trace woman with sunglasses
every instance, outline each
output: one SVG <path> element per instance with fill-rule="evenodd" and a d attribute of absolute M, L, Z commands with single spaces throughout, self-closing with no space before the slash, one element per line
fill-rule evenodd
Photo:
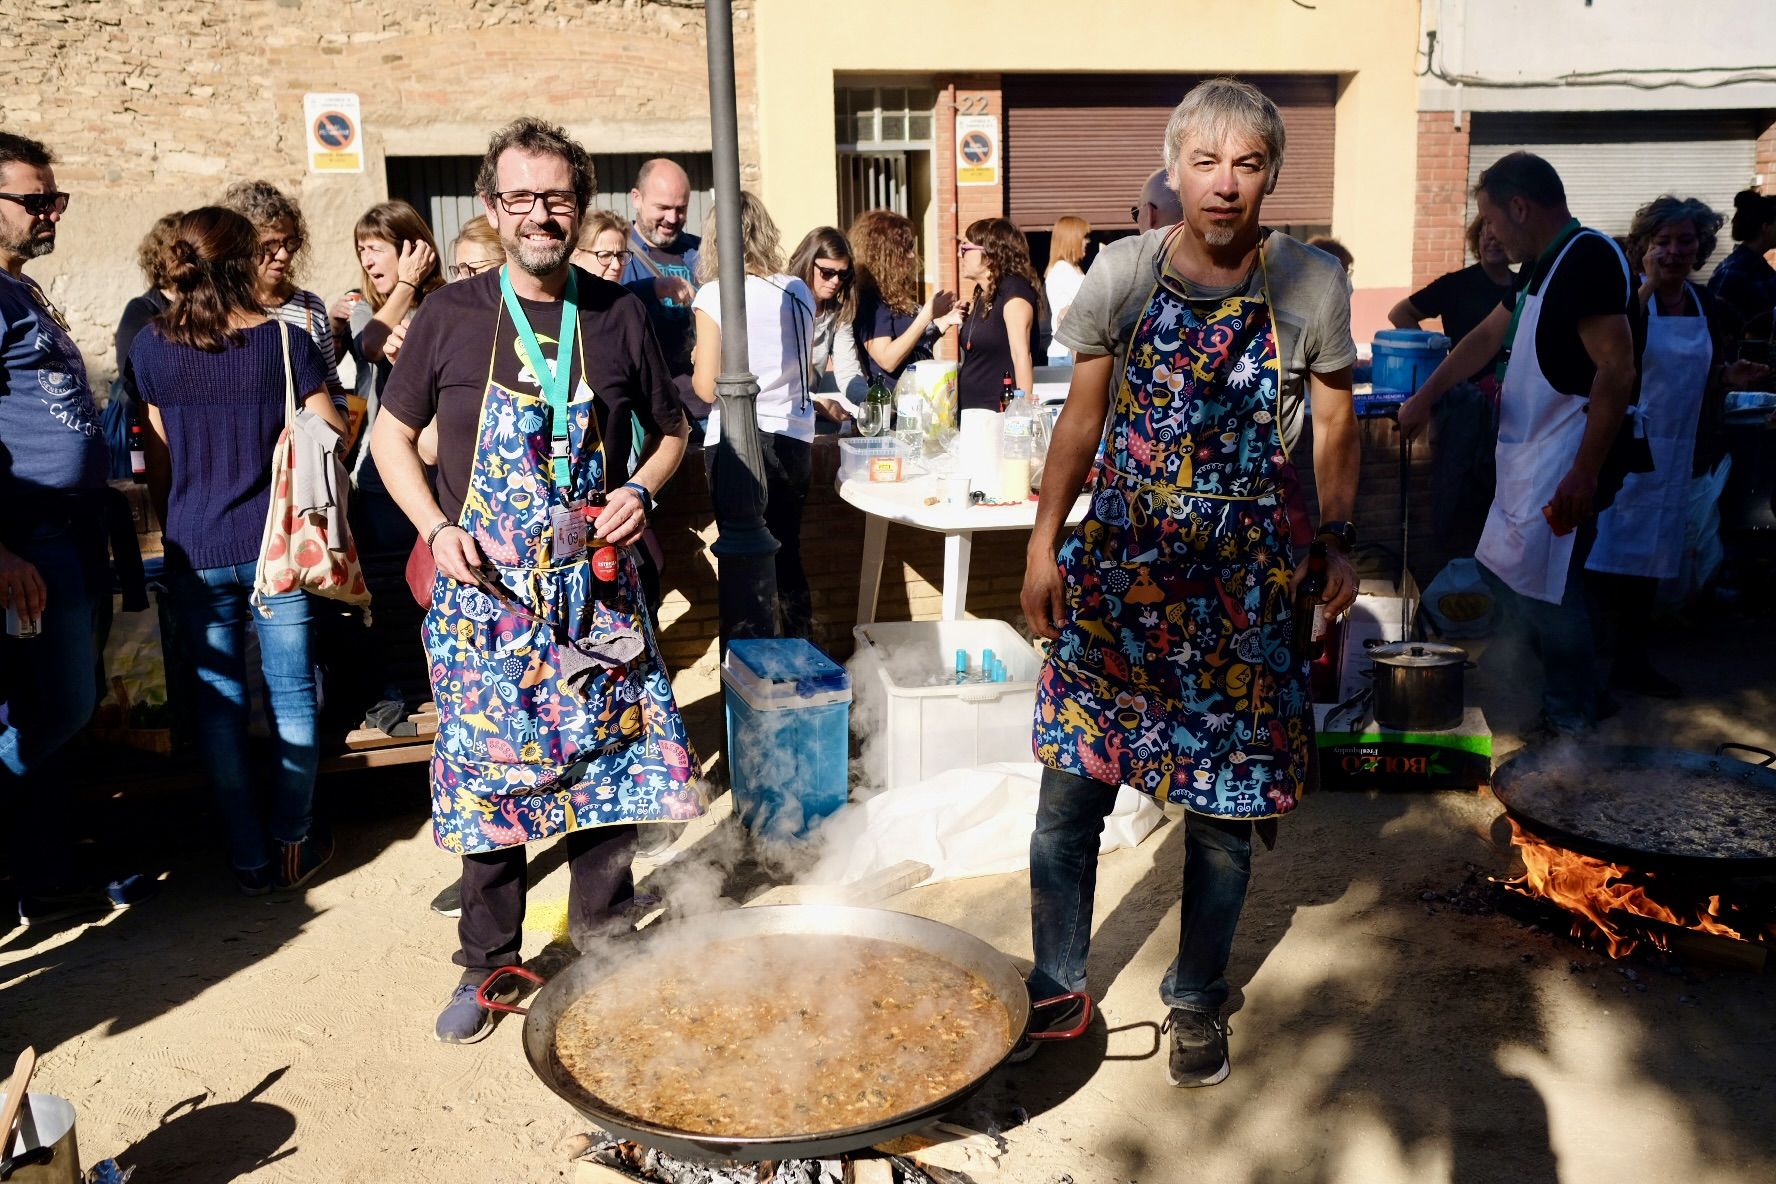
<path fill-rule="evenodd" d="M 337 375 L 336 365 L 343 352 L 349 324 L 332 322 L 326 303 L 316 293 L 300 288 L 296 282 L 307 247 L 306 223 L 296 202 L 266 180 L 237 182 L 226 189 L 219 204 L 245 217 L 254 226 L 257 236 L 255 271 L 257 297 L 268 314 L 306 333 L 317 347 L 328 370 L 327 389 L 343 423 L 348 414 L 348 396 Z"/>
<path fill-rule="evenodd" d="M 571 256 L 574 263 L 599 278 L 620 284 L 622 274 L 632 255 L 628 246 L 629 222 L 614 211 L 601 209 L 588 212 L 579 237 L 579 245 Z"/>
<path fill-rule="evenodd" d="M 958 377 L 958 407 L 1001 410 L 1005 376 L 1010 374 L 1016 387 L 1027 393 L 1033 390 L 1035 357 L 1039 338 L 1038 320 L 1042 303 L 1025 236 L 1012 222 L 1001 218 L 988 218 L 969 224 L 959 248 L 959 273 L 964 291 L 974 289 L 961 330 L 962 357 Z"/>
<path fill-rule="evenodd" d="M 852 419 L 857 405 L 865 396 L 868 386 L 854 348 L 834 348 L 842 333 L 848 338 L 855 315 L 855 269 L 850 245 L 844 235 L 834 227 L 819 227 L 808 233 L 794 251 L 786 271 L 805 283 L 815 299 L 813 336 L 810 362 L 815 383 L 819 387 L 831 366 L 837 398 L 817 397 L 814 404 L 823 417 L 839 423 Z"/>

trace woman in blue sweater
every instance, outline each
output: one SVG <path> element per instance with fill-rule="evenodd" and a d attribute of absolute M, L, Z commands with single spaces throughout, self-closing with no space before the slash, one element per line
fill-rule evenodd
<path fill-rule="evenodd" d="M 173 303 L 136 338 L 128 358 L 135 388 L 148 413 L 148 481 L 161 522 L 175 607 L 197 680 L 198 741 L 226 828 L 229 855 L 243 893 L 257 895 L 306 883 L 332 854 L 331 838 L 311 824 L 318 755 L 316 732 L 317 693 L 310 644 L 310 609 L 305 592 L 266 597 L 267 617 L 249 606 L 270 499 L 270 463 L 285 417 L 285 337 L 291 376 L 303 404 L 343 433 L 343 423 L 327 391 L 327 365 L 309 336 L 268 315 L 255 291 L 256 232 L 247 218 L 226 209 L 207 206 L 185 214 L 167 250 L 166 273 L 174 289 Z M 250 619 L 256 633 L 277 743 L 277 770 L 262 814 L 248 760 L 245 631 Z"/>

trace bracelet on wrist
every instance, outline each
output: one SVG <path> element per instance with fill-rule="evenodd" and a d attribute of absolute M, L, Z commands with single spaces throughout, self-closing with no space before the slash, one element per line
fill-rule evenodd
<path fill-rule="evenodd" d="M 432 549 L 436 538 L 444 529 L 452 527 L 455 523 L 445 520 L 433 527 L 426 536 L 426 543 L 428 551 Z"/>
<path fill-rule="evenodd" d="M 621 488 L 630 490 L 636 494 L 641 503 L 645 515 L 651 515 L 654 509 L 654 500 L 652 492 L 644 485 L 636 481 L 630 481 L 623 484 Z"/>
<path fill-rule="evenodd" d="M 417 292 L 417 284 L 412 281 L 407 280 L 403 278 L 398 278 L 395 285 L 406 284 Z"/>

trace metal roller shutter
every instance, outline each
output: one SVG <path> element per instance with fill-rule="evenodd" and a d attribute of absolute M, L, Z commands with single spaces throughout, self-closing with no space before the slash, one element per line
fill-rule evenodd
<path fill-rule="evenodd" d="M 1663 193 L 1699 198 L 1730 218 L 1733 194 L 1753 182 L 1758 125 L 1750 112 L 1725 111 L 1570 113 L 1474 113 L 1471 118 L 1468 213 L 1476 212 L 1471 190 L 1486 167 L 1508 152 L 1526 150 L 1546 158 L 1561 175 L 1573 214 L 1588 226 L 1615 235 L 1626 234 L 1636 209 Z"/>
<path fill-rule="evenodd" d="M 1061 215 L 1080 215 L 1099 228 L 1116 229 L 1129 226 L 1129 210 L 1147 176 L 1163 164 L 1163 133 L 1172 109 L 1188 90 L 1206 75 L 1009 75 L 1004 78 L 1006 191 L 1010 218 L 1026 229 L 1048 229 Z M 1252 75 L 1244 77 L 1277 102 L 1286 127 L 1285 163 L 1276 192 L 1265 200 L 1264 221 L 1268 224 L 1330 224 L 1332 209 L 1336 78 L 1328 75 Z"/>

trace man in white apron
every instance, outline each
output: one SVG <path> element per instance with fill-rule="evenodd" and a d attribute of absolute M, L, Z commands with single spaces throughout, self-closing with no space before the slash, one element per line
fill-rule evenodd
<path fill-rule="evenodd" d="M 1400 426 L 1410 437 L 1423 429 L 1438 398 L 1508 342 L 1511 351 L 1501 386 L 1496 490 L 1476 556 L 1495 592 L 1527 629 L 1543 666 L 1542 728 L 1563 735 L 1587 732 L 1598 719 L 1598 687 L 1591 619 L 1584 599 L 1582 571 L 1595 534 L 1595 513 L 1610 503 L 1627 469 L 1647 467 L 1633 459 L 1634 443 L 1627 414 L 1636 390 L 1634 316 L 1639 312 L 1626 259 L 1608 236 L 1581 227 L 1568 208 L 1563 184 L 1551 164 L 1530 153 L 1516 151 L 1487 168 L 1475 187 L 1479 214 L 1524 274 L 1511 306 L 1503 304 L 1460 344 L 1400 412 Z"/>

